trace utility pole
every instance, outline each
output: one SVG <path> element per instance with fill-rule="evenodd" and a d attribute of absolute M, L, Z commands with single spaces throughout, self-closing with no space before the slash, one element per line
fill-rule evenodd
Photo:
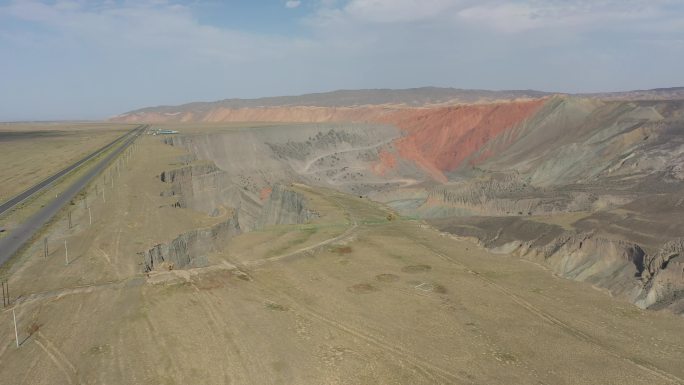
<path fill-rule="evenodd" d="M 47 259 L 48 253 L 48 239 L 46 236 L 44 239 L 44 258 Z"/>
<path fill-rule="evenodd" d="M 90 207 L 88 207 L 89 220 L 89 224 L 92 225 L 92 216 Z"/>
<path fill-rule="evenodd" d="M 16 347 L 19 348 L 18 334 L 18 330 L 17 326 L 15 310 L 13 309 L 12 308 L 14 324 L 15 331 L 15 335 Z"/>
<path fill-rule="evenodd" d="M 68 254 L 67 241 L 65 238 L 64 243 L 65 249 L 65 253 L 66 265 L 70 264 L 69 263 Z"/>

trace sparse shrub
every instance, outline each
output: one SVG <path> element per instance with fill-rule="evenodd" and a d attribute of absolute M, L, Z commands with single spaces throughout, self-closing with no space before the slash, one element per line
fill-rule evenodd
<path fill-rule="evenodd" d="M 365 294 L 375 292 L 379 290 L 379 289 L 372 285 L 367 283 L 359 283 L 361 284 L 356 284 L 351 286 L 347 288 L 348 291 L 357 294 Z"/>
<path fill-rule="evenodd" d="M 349 246 L 337 246 L 333 248 L 332 251 L 338 254 L 349 254 L 352 252 L 352 248 Z"/>
<path fill-rule="evenodd" d="M 287 311 L 288 309 L 287 307 L 276 303 L 271 302 L 267 302 L 269 303 L 266 303 L 266 308 L 270 310 L 279 311 Z"/>
<path fill-rule="evenodd" d="M 31 324 L 27 326 L 26 330 L 25 330 L 28 335 L 31 336 L 37 332 L 38 332 L 41 326 L 41 325 L 36 322 L 32 322 Z"/>

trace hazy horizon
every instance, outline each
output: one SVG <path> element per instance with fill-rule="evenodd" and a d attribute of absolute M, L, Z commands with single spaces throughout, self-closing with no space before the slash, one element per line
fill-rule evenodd
<path fill-rule="evenodd" d="M 684 86 L 684 76 L 679 67 L 684 55 L 684 5 L 672 0 L 640 1 L 636 0 L 591 2 L 584 0 L 557 1 L 385 0 L 297 0 L 250 3 L 207 1 L 23 1 L 0 1 L 0 84 L 0 121 L 102 119 L 139 108 L 201 101 L 292 95 L 347 89 L 402 89 L 428 86 L 495 90 L 528 89 L 551 92 L 574 93 L 609 92 Z"/>

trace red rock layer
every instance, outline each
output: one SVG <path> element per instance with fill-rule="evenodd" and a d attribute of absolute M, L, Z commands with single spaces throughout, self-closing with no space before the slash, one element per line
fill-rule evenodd
<path fill-rule="evenodd" d="M 394 142 L 401 158 L 412 160 L 437 180 L 445 182 L 447 179 L 444 174 L 459 167 L 463 161 L 475 154 L 491 139 L 520 123 L 532 115 L 545 103 L 545 99 L 535 99 L 522 101 L 442 107 L 411 108 L 396 106 L 320 107 L 295 106 L 287 107 L 243 108 L 236 109 L 216 108 L 200 114 L 191 111 L 170 113 L 148 112 L 119 116 L 111 120 L 123 122 L 147 122 L 151 123 L 196 121 L 201 122 L 368 122 L 395 125 L 405 132 L 405 136 Z M 394 154 L 383 152 L 380 157 L 379 163 L 373 167 L 374 173 L 383 174 L 395 167 L 397 160 Z M 494 153 L 491 151 L 477 155 L 477 162 L 483 161 Z"/>
<path fill-rule="evenodd" d="M 392 169 L 396 167 L 397 160 L 395 155 L 385 150 L 380 150 L 378 154 L 379 159 L 377 163 L 372 166 L 372 171 L 378 175 L 385 175 L 387 171 Z"/>
<path fill-rule="evenodd" d="M 270 187 L 265 187 L 261 189 L 260 192 L 259 196 L 261 201 L 264 201 L 270 197 L 272 192 L 272 188 Z"/>
<path fill-rule="evenodd" d="M 395 144 L 401 157 L 412 160 L 438 180 L 447 181 L 444 172 L 453 171 L 491 139 L 505 131 L 516 126 L 534 114 L 544 104 L 545 100 L 519 101 L 504 103 L 460 106 L 431 109 L 418 109 L 398 111 L 375 121 L 393 124 L 406 132 L 406 136 L 397 140 Z"/>

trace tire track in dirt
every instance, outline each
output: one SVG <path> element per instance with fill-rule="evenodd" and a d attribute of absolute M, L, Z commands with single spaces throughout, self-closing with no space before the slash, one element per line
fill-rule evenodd
<path fill-rule="evenodd" d="M 124 373 L 126 373 L 126 369 L 127 365 L 125 365 L 123 358 L 126 356 L 123 354 L 113 354 L 115 362 L 114 364 L 118 373 L 121 379 L 124 378 Z M 119 328 L 117 332 L 117 340 L 118 344 L 117 344 L 115 349 L 126 346 L 124 340 L 124 336 L 125 332 L 124 332 L 123 328 Z M 102 382 L 105 383 L 105 381 Z"/>
<path fill-rule="evenodd" d="M 239 370 L 226 370 L 226 367 L 221 362 L 221 367 L 223 378 L 232 378 L 236 383 L 243 384 L 250 383 L 249 378 L 253 379 L 244 360 L 244 358 L 240 353 L 245 350 L 239 346 L 230 338 L 226 338 L 227 343 L 224 348 L 226 358 L 235 357 L 238 359 L 231 362 L 237 364 Z M 196 291 L 197 295 L 192 296 L 201 303 L 202 309 L 205 313 L 211 322 L 212 335 L 221 335 L 224 330 L 219 326 L 230 327 L 228 323 L 224 321 L 220 315 L 218 306 L 212 303 L 211 299 L 207 298 L 193 283 L 192 285 Z"/>
<path fill-rule="evenodd" d="M 68 295 L 87 294 L 103 290 L 138 286 L 143 284 L 142 275 L 134 276 L 114 281 L 101 282 L 92 284 L 66 288 L 62 288 L 44 292 L 26 294 L 16 298 L 14 302 L 15 306 L 17 306 L 32 303 L 37 301 L 57 299 Z M 6 309 L 2 312 L 7 312 L 12 309 Z M 136 279 L 140 279 L 139 285 Z"/>
<path fill-rule="evenodd" d="M 100 252 L 105 259 L 109 265 L 113 267 L 115 265 L 113 265 L 111 260 L 108 254 L 100 248 L 96 246 L 95 249 L 95 250 Z"/>
<path fill-rule="evenodd" d="M 272 257 L 261 259 L 241 263 L 240 266 L 247 268 L 253 268 L 261 266 L 267 263 L 280 261 L 294 256 L 308 252 L 333 243 L 342 241 L 354 235 L 359 226 L 355 223 L 352 227 L 348 228 L 345 232 L 337 236 L 320 242 L 313 245 L 284 254 Z"/>
<path fill-rule="evenodd" d="M 462 383 L 472 383 L 472 381 L 463 376 L 451 372 L 445 369 L 435 365 L 412 354 L 405 349 L 376 336 L 371 335 L 362 331 L 357 328 L 327 317 L 292 297 L 282 292 L 277 292 L 267 287 L 265 282 L 261 282 L 252 276 L 252 283 L 260 285 L 258 288 L 269 294 L 269 298 L 260 298 L 265 302 L 273 302 L 273 298 L 278 299 L 278 302 L 285 302 L 291 309 L 308 318 L 330 326 L 344 333 L 362 340 L 392 355 L 402 361 L 410 363 L 416 369 L 421 372 L 426 379 L 430 380 L 430 383 L 441 383 L 445 384 Z"/>
<path fill-rule="evenodd" d="M 239 266 L 246 268 L 253 268 L 258 267 L 267 263 L 279 261 L 301 254 L 308 252 L 333 243 L 342 241 L 347 239 L 354 235 L 356 231 L 359 227 L 359 223 L 357 219 L 345 205 L 341 203 L 339 199 L 328 196 L 324 196 L 317 192 L 313 191 L 306 186 L 308 191 L 318 195 L 332 202 L 336 205 L 343 211 L 349 215 L 350 227 L 341 234 L 337 236 L 324 240 L 313 245 L 298 249 L 289 253 L 261 259 L 250 261 L 239 264 Z"/>
<path fill-rule="evenodd" d="M 117 229 L 115 241 L 115 248 L 114 257 L 116 262 L 120 262 L 119 256 L 120 246 L 120 240 L 122 231 L 120 227 L 117 228 Z"/>
<path fill-rule="evenodd" d="M 439 377 L 445 383 L 467 383 L 472 382 L 463 376 L 458 375 L 412 355 L 404 349 L 381 339 L 363 332 L 358 329 L 329 318 L 313 310 L 290 296 L 272 291 L 264 284 L 257 281 L 252 277 L 253 283 L 260 283 L 259 287 L 275 298 L 283 298 L 288 302 L 297 306 L 290 306 L 311 318 L 317 320 L 345 333 L 365 341 L 397 357 L 401 360 L 410 363 L 434 383 Z M 341 209 L 348 214 L 351 225 L 343 234 L 318 243 L 318 244 L 297 250 L 287 254 L 255 261 L 250 265 L 252 266 L 277 261 L 333 243 L 341 241 L 353 235 L 359 227 L 358 218 L 340 200 L 331 196 L 323 197 L 335 203 Z M 263 297 L 264 302 L 269 300 Z"/>
<path fill-rule="evenodd" d="M 610 348 L 610 347 L 597 341 L 593 338 L 580 330 L 568 324 L 535 306 L 528 301 L 517 295 L 510 290 L 485 277 L 468 266 L 451 258 L 432 247 L 414 238 L 414 242 L 420 245 L 438 257 L 450 263 L 457 265 L 488 285 L 506 296 L 514 302 L 542 320 L 555 326 L 562 330 L 567 334 L 577 339 L 601 350 L 613 357 L 633 365 L 655 376 L 674 384 L 684 385 L 684 380 L 675 375 L 656 367 L 652 364 L 624 356 Z"/>
<path fill-rule="evenodd" d="M 29 366 L 22 379 L 19 383 L 21 385 L 26 384 L 28 379 L 31 374 L 34 374 L 34 370 L 40 361 L 38 358 L 33 358 Z"/>
<path fill-rule="evenodd" d="M 164 335 L 159 333 L 157 329 L 147 313 L 143 317 L 147 326 L 147 331 L 146 336 L 148 336 L 152 342 L 151 346 L 157 347 L 161 348 L 157 351 L 165 352 L 169 352 L 173 351 L 169 347 L 164 338 Z M 155 370 L 159 378 L 164 375 L 168 374 L 170 372 L 172 378 L 182 378 L 177 366 L 178 365 L 174 365 L 174 359 L 168 354 L 162 355 L 158 353 L 155 355 L 159 358 L 163 358 L 164 361 L 168 361 L 168 365 L 164 368 L 155 367 Z"/>
<path fill-rule="evenodd" d="M 594 323 L 586 319 L 576 318 L 572 320 L 574 324 L 581 326 L 589 330 L 599 330 L 601 329 L 609 331 L 605 325 Z M 668 357 L 674 354 L 680 354 L 684 353 L 684 348 L 674 344 L 664 347 L 661 345 L 658 346 L 662 349 L 659 353 L 664 357 Z M 543 270 L 555 279 L 568 280 L 557 275 L 546 265 L 530 260 L 522 258 L 518 261 L 538 267 Z M 431 226 L 426 226 L 423 228 L 427 228 L 451 239 L 461 242 L 465 241 L 472 244 L 472 241 L 466 238 L 457 236 L 450 233 L 443 232 Z M 641 341 L 637 338 L 639 334 L 623 334 L 620 335 L 620 339 L 629 341 L 635 344 Z M 606 293 L 606 289 L 600 288 L 592 284 L 593 289 Z M 546 295 L 543 296 L 549 300 L 560 300 L 556 298 Z M 463 268 L 463 265 L 459 265 L 466 271 L 467 269 Z M 612 296 L 609 292 L 607 296 Z M 632 306 L 630 303 L 627 308 Z"/>
<path fill-rule="evenodd" d="M 363 332 L 358 329 L 324 316 L 308 307 L 304 308 L 299 303 L 298 307 L 300 311 L 312 318 L 372 344 L 381 349 L 394 355 L 402 360 L 410 363 L 417 368 L 423 371 L 425 375 L 433 381 L 440 378 L 448 383 L 453 383 L 454 381 L 465 382 L 466 378 L 455 374 L 411 354 L 404 349 L 397 345 L 392 344 L 378 337 Z"/>
<path fill-rule="evenodd" d="M 65 376 L 69 384 L 79 384 L 81 383 L 78 377 L 78 371 L 68 358 L 58 349 L 39 331 L 34 335 L 35 339 L 34 340 L 39 347 L 46 353 L 51 360 Z"/>
<path fill-rule="evenodd" d="M 509 298 L 514 302 L 545 322 L 554 325 L 573 337 L 592 346 L 600 349 L 613 357 L 626 362 L 670 383 L 684 385 L 684 380 L 647 362 L 640 361 L 622 355 L 609 347 L 594 340 L 591 336 L 538 308 L 506 288 L 483 276 L 468 266 L 451 258 L 414 237 L 413 241 L 447 262 L 458 266 Z M 312 317 L 348 333 L 356 336 L 410 360 L 411 355 L 392 345 L 381 341 L 356 329 L 327 318 L 305 306 L 288 296 L 289 300 L 298 304 L 300 308 Z M 338 200 L 332 197 L 327 197 L 331 200 L 335 201 L 338 206 L 348 214 L 354 226 L 341 235 L 320 243 L 328 244 L 341 240 L 354 233 L 350 230 L 356 230 L 358 226 L 358 221 L 352 212 Z M 425 368 L 429 368 L 443 375 L 450 376 L 461 381 L 467 381 L 467 379 L 457 376 L 445 370 L 426 362 L 421 363 L 419 359 L 413 358 L 418 365 L 426 364 Z M 321 244 L 284 255 L 263 260 L 261 264 L 289 257 L 315 248 Z"/>

